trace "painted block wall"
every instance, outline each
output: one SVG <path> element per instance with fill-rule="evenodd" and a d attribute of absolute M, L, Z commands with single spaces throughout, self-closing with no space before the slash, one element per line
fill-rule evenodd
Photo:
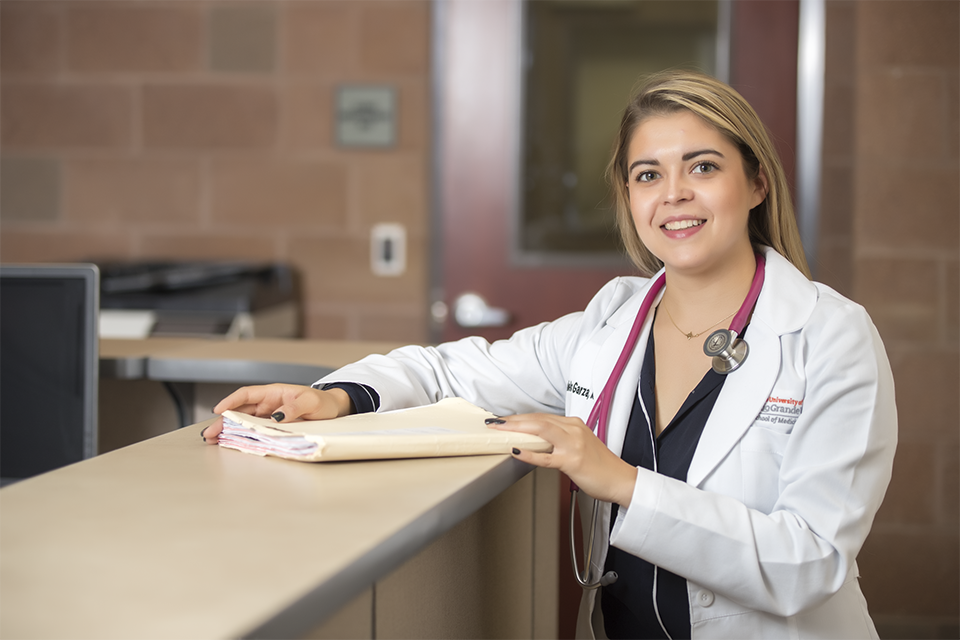
<path fill-rule="evenodd" d="M 0 257 L 5 263 L 97 259 L 239 259 L 290 262 L 303 277 L 306 338 L 426 340 L 429 156 L 429 3 L 425 0 L 207 2 L 190 0 L 133 2 L 5 0 L 0 4 L 0 139 L 2 146 L 0 221 Z M 396 146 L 381 151 L 338 148 L 334 132 L 334 93 L 341 84 L 384 84 L 397 89 L 398 130 Z M 369 266 L 370 227 L 381 221 L 406 224 L 409 247 L 408 271 L 400 277 L 374 277 Z"/>

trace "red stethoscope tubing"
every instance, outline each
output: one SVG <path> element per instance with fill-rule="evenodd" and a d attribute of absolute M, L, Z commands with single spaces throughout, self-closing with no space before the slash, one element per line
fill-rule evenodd
<path fill-rule="evenodd" d="M 592 410 L 586 423 L 596 434 L 603 443 L 607 444 L 607 426 L 614 393 L 627 363 L 633 352 L 642 329 L 655 299 L 665 284 L 665 273 L 662 273 L 652 284 L 643 301 L 629 333 L 623 349 L 611 373 Z M 737 336 L 741 334 L 756 303 L 763 285 L 765 273 L 765 257 L 757 252 L 755 273 L 747 296 L 728 329 Z M 578 487 L 571 481 L 571 491 L 577 491 Z"/>
<path fill-rule="evenodd" d="M 634 350 L 641 331 L 656 297 L 665 285 L 665 272 L 652 283 L 643 301 L 632 326 L 621 354 L 595 404 L 586 423 L 606 446 L 607 440 L 607 426 L 614 393 L 628 361 Z M 612 571 L 606 573 L 598 581 L 590 582 L 589 577 L 593 546 L 599 512 L 599 501 L 594 501 L 589 538 L 585 545 L 585 575 L 580 574 L 575 546 L 574 531 L 576 501 L 575 495 L 580 489 L 571 479 L 570 522 L 570 538 L 572 567 L 578 582 L 584 589 L 594 589 L 611 584 L 617 580 L 617 574 Z M 730 341 L 734 342 L 742 332 L 759 297 L 765 277 L 765 257 L 756 252 L 756 269 L 748 294 L 727 331 Z M 714 358 L 714 369 L 724 374 L 737 368 L 746 356 L 746 348 L 742 353 L 733 357 L 738 360 L 734 367 L 722 371 L 717 368 L 717 357 Z M 710 335 L 723 334 L 722 329 Z M 725 353 L 722 357 L 731 357 Z"/>

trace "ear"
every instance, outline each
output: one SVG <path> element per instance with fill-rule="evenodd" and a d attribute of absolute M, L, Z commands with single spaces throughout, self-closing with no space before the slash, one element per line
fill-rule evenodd
<path fill-rule="evenodd" d="M 751 209 L 759 205 L 765 199 L 769 192 L 769 183 L 768 178 L 763 167 L 761 166 L 758 171 L 758 175 L 754 181 L 754 186 L 755 188 L 752 201 Z"/>

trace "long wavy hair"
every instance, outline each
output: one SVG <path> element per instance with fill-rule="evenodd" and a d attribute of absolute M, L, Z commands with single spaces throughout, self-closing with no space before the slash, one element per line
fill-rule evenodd
<path fill-rule="evenodd" d="M 762 245 L 770 246 L 784 257 L 809 278 L 811 277 L 803 249 L 784 170 L 766 129 L 752 107 L 731 87 L 707 75 L 690 71 L 665 71 L 644 78 L 638 86 L 623 113 L 613 156 L 607 168 L 607 177 L 614 194 L 618 229 L 625 248 L 630 258 L 644 275 L 651 276 L 662 268 L 663 264 L 641 241 L 636 229 L 630 207 L 628 187 L 628 148 L 634 132 L 648 117 L 669 115 L 684 109 L 692 112 L 714 127 L 740 150 L 747 178 L 756 181 L 762 168 L 768 180 L 768 192 L 763 202 L 750 211 L 748 226 L 750 240 L 756 250 Z"/>

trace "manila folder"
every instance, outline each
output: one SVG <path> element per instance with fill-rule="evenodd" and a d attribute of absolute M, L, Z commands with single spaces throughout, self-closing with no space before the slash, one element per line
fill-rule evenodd
<path fill-rule="evenodd" d="M 364 413 L 328 420 L 281 423 L 232 411 L 223 412 L 224 428 L 219 438 L 220 446 L 258 455 L 268 455 L 309 462 L 503 454 L 509 454 L 512 448 L 543 452 L 552 450 L 552 445 L 538 436 L 492 429 L 483 422 L 495 415 L 459 398 L 449 398 L 427 406 L 377 413 Z"/>

